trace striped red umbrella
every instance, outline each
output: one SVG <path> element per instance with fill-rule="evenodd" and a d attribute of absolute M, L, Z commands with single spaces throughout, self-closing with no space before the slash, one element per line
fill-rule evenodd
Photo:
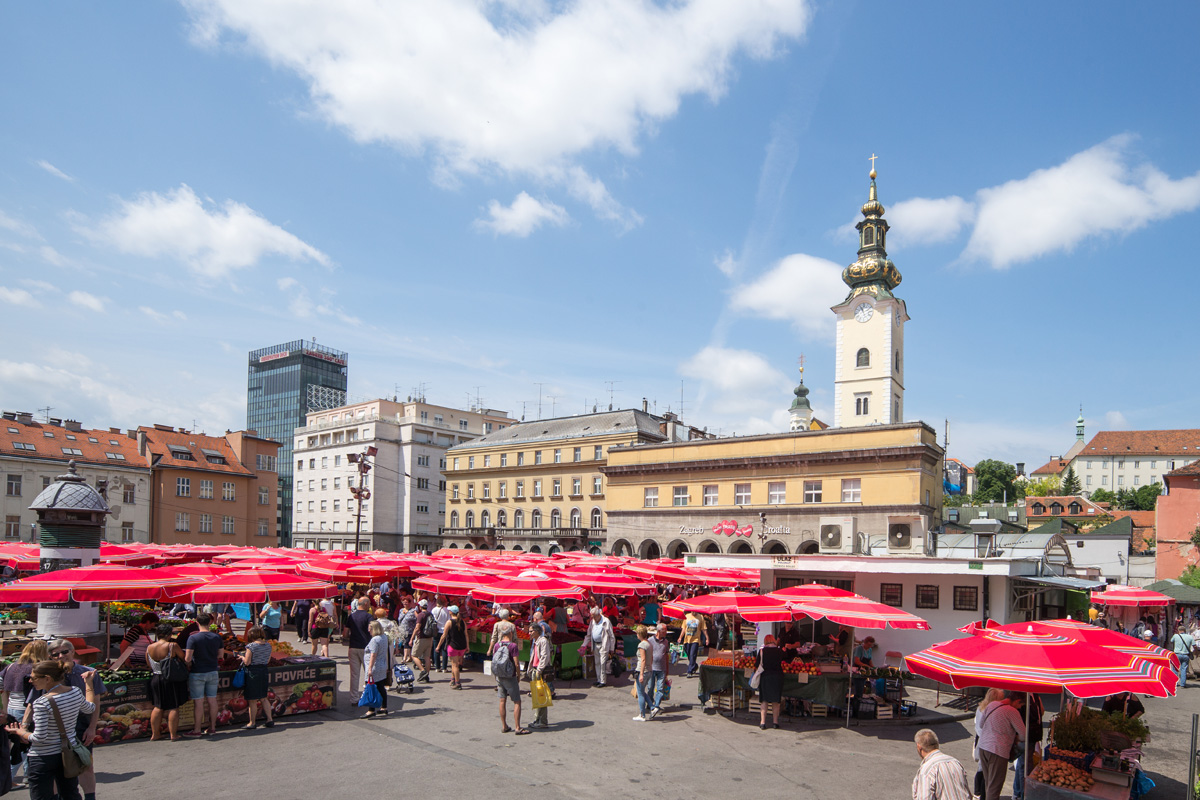
<path fill-rule="evenodd" d="M 154 554 L 101 542 L 99 559 L 101 563 L 122 565 L 132 567 L 148 566 L 157 562 Z"/>
<path fill-rule="evenodd" d="M 1179 669 L 1179 659 L 1173 652 L 1119 632 L 1071 619 L 1059 619 L 1019 623 L 975 629 L 970 633 L 981 633 L 993 631 L 1024 632 L 1034 632 L 1064 635 L 1099 647 L 1150 660 L 1173 669 Z"/>
<path fill-rule="evenodd" d="M 1175 599 L 1164 594 L 1132 586 L 1119 585 L 1109 587 L 1103 591 L 1093 591 L 1091 595 L 1092 602 L 1110 606 L 1137 607 L 1158 607 L 1175 604 Z"/>
<path fill-rule="evenodd" d="M 485 585 L 473 589 L 468 593 L 470 597 L 500 603 L 524 603 L 540 597 L 548 597 L 580 600 L 584 598 L 584 590 L 577 584 L 559 579 L 542 576 L 524 575 L 497 579 Z"/>
<path fill-rule="evenodd" d="M 278 572 L 297 573 L 302 563 L 292 558 L 275 556 L 255 556 L 228 562 L 227 565 L 235 567 L 239 570 L 260 569 Z"/>
<path fill-rule="evenodd" d="M 692 572 L 677 565 L 660 563 L 652 561 L 644 561 L 624 565 L 620 567 L 621 572 L 628 576 L 659 583 L 690 584 L 699 582 Z"/>
<path fill-rule="evenodd" d="M 175 595 L 172 599 L 183 599 L 188 596 L 194 604 L 244 602 L 253 603 L 333 597 L 339 593 L 337 587 L 330 583 L 297 575 L 266 570 L 239 570 L 215 578 L 206 584 L 191 591 Z"/>
<path fill-rule="evenodd" d="M 204 562 L 197 562 L 161 567 L 157 572 L 164 574 L 187 577 L 200 578 L 207 580 L 223 575 L 238 571 L 239 567 L 218 565 Z"/>
<path fill-rule="evenodd" d="M 785 602 L 802 602 L 807 600 L 837 598 L 854 598 L 862 596 L 849 591 L 813 582 L 811 583 L 778 589 L 765 595 Z"/>
<path fill-rule="evenodd" d="M 105 602 L 129 600 L 160 600 L 167 595 L 192 589 L 204 583 L 201 578 L 164 574 L 162 570 L 156 570 L 114 565 L 93 565 L 38 574 L 0 586 L 0 603 L 31 602 L 45 603 L 82 602 Z"/>
<path fill-rule="evenodd" d="M 887 628 L 928 630 L 930 626 L 925 620 L 906 611 L 861 597 L 840 597 L 818 598 L 788 602 L 792 609 L 814 619 L 824 618 L 842 625 L 858 628 L 882 629 Z"/>
<path fill-rule="evenodd" d="M 494 578 L 476 573 L 462 572 L 442 572 L 423 576 L 412 581 L 412 588 L 424 591 L 459 596 L 465 596 L 473 589 L 494 582 Z"/>
<path fill-rule="evenodd" d="M 662 605 L 663 616 L 678 618 L 683 617 L 689 610 L 704 614 L 714 614 L 729 613 L 736 614 L 751 622 L 783 622 L 790 621 L 799 615 L 792 611 L 788 604 L 764 595 L 741 591 L 728 591 L 698 596 L 688 599 L 667 602 Z"/>
<path fill-rule="evenodd" d="M 986 686 L 1021 692 L 1052 693 L 1065 689 L 1081 699 L 1128 691 L 1162 697 L 1176 694 L 1177 677 L 1170 669 L 1151 660 L 1104 648 L 1058 633 L 1036 632 L 1028 624 L 1025 632 L 989 629 L 965 638 L 941 643 L 906 657 L 907 668 L 914 673 L 955 687 Z"/>
<path fill-rule="evenodd" d="M 598 574 L 590 572 L 582 573 L 572 569 L 557 572 L 552 575 L 573 585 L 582 587 L 595 594 L 607 594 L 621 596 L 646 596 L 656 594 L 656 588 L 652 585 L 616 574 Z"/>

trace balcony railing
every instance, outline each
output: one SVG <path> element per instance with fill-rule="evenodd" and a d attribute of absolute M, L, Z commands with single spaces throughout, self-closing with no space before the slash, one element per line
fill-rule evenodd
<path fill-rule="evenodd" d="M 480 527 L 460 528 L 441 528 L 440 533 L 443 538 L 473 539 L 501 537 L 505 540 L 522 539 L 589 539 L 596 540 L 605 538 L 606 529 L 602 528 L 512 528 Z"/>

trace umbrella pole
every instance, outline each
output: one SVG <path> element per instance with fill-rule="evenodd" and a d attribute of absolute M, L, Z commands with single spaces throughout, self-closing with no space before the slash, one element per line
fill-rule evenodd
<path fill-rule="evenodd" d="M 109 605 L 106 609 L 106 646 L 104 654 L 105 660 L 106 661 L 110 658 L 111 646 L 111 609 Z"/>

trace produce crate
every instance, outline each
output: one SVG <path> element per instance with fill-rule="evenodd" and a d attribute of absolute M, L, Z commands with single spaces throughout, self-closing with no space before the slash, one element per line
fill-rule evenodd
<path fill-rule="evenodd" d="M 877 707 L 875 718 L 878 719 L 894 719 L 894 710 L 891 704 L 886 703 Z"/>
<path fill-rule="evenodd" d="M 1069 756 L 1051 746 L 1045 750 L 1044 758 L 1063 761 L 1090 773 L 1095 754 L 1093 753 L 1088 753 L 1082 756 Z"/>
<path fill-rule="evenodd" d="M 748 705 L 746 696 L 740 690 L 736 695 L 728 692 L 710 695 L 711 706 L 719 711 L 728 711 L 746 709 Z"/>
<path fill-rule="evenodd" d="M 877 710 L 882 710 L 873 699 L 864 698 L 859 701 L 857 718 L 862 719 L 875 719 L 877 716 Z"/>

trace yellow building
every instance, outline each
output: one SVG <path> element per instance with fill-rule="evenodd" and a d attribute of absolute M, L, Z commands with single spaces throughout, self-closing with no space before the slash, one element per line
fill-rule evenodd
<path fill-rule="evenodd" d="M 678 422 L 674 415 L 655 416 L 643 409 L 614 411 L 521 423 L 450 448 L 446 453 L 446 527 L 441 530 L 444 548 L 507 549 L 550 554 L 559 550 L 589 550 L 599 553 L 605 550 L 606 490 L 602 471 L 611 448 L 705 435 Z"/>
<path fill-rule="evenodd" d="M 684 552 L 925 554 L 929 530 L 940 524 L 942 453 L 934 430 L 923 423 L 915 422 L 847 429 L 812 430 L 736 438 L 614 447 L 600 471 L 606 478 L 608 552 L 622 555 L 679 557 Z"/>

